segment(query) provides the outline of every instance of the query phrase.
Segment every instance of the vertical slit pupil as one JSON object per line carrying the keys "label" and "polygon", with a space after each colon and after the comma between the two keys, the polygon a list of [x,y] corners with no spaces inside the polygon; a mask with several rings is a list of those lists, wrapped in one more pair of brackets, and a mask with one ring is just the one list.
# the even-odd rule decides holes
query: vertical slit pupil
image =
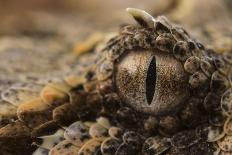
{"label": "vertical slit pupil", "polygon": [[148,68],[146,79],[146,96],[148,104],[150,105],[153,99],[155,93],[156,81],[156,60],[155,56],[154,56],[151,61]]}

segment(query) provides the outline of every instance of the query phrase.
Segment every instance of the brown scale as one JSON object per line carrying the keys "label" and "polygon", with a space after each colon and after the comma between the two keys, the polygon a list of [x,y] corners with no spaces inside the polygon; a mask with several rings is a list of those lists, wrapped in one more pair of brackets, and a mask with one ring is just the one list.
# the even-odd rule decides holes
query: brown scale
{"label": "brown scale", "polygon": [[[81,155],[102,154],[122,155],[179,154],[201,154],[228,153],[232,151],[232,123],[231,119],[232,111],[232,93],[231,82],[232,72],[231,68],[232,62],[232,54],[218,55],[207,49],[201,44],[193,39],[182,27],[172,25],[165,17],[154,18],[144,11],[136,9],[127,10],[140,25],[131,25],[123,27],[118,35],[110,40],[99,54],[97,65],[91,68],[93,72],[91,78],[71,77],[47,84],[39,92],[38,97],[25,103],[19,104],[17,114],[18,120],[5,126],[0,129],[0,150],[7,154],[14,154],[14,151],[23,154],[32,154],[32,150],[39,154],[77,154]],[[35,145],[39,147],[35,151]]]}

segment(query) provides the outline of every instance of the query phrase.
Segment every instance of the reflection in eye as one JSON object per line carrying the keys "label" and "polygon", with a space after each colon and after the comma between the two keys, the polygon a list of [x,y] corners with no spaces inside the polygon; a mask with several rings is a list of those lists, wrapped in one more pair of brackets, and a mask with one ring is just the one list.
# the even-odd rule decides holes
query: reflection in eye
{"label": "reflection in eye", "polygon": [[150,105],[152,101],[153,97],[155,93],[156,81],[156,60],[155,56],[153,57],[152,58],[148,68],[146,79],[146,93],[147,103]]}

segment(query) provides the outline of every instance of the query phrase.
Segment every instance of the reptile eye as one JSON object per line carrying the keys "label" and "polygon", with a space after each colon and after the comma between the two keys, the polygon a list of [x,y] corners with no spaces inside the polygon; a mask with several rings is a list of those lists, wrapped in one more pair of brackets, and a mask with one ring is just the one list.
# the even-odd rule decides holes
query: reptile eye
{"label": "reptile eye", "polygon": [[189,96],[188,83],[188,77],[183,68],[183,64],[176,59],[170,54],[165,54],[158,51],[131,51],[121,57],[119,61],[116,65],[116,71],[114,75],[115,82],[117,91],[123,101],[136,109],[143,112],[150,113],[157,115],[163,114],[170,111],[177,109],[185,100]]}

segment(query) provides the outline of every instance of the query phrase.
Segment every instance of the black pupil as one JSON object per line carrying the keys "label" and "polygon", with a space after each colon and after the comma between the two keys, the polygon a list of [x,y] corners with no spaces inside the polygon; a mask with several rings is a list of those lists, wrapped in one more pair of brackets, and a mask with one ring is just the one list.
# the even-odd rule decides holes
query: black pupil
{"label": "black pupil", "polygon": [[147,70],[146,85],[146,96],[148,104],[150,105],[152,101],[153,97],[155,93],[156,81],[156,61],[155,57],[153,57],[149,65],[148,72]]}

